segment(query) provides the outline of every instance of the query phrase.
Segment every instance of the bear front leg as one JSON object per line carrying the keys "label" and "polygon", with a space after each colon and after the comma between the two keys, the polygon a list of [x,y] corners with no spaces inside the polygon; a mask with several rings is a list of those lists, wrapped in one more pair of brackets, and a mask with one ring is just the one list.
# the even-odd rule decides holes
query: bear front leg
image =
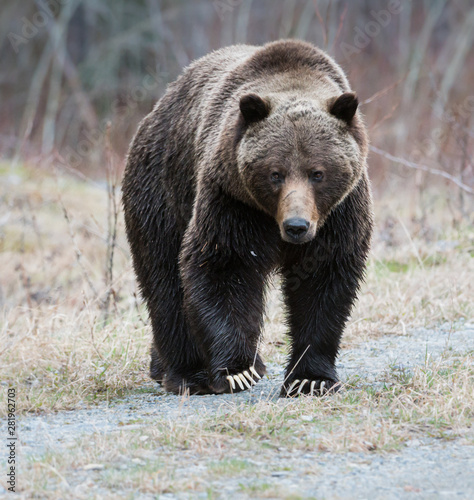
{"label": "bear front leg", "polygon": [[281,393],[281,397],[292,397],[300,394],[321,395],[328,391],[335,392],[340,386],[336,372],[335,363],[343,330],[348,318],[362,278],[365,260],[351,257],[332,259],[313,257],[306,255],[298,263],[284,269],[283,291],[288,309],[291,341],[291,352]]}
{"label": "bear front leg", "polygon": [[195,338],[205,354],[209,373],[210,387],[215,393],[236,392],[247,389],[258,382],[265,372],[265,367],[257,351],[262,326],[263,310],[263,278],[250,269],[236,262],[226,261],[225,265],[208,256],[210,260],[206,262],[205,257],[184,254],[183,259],[186,263],[182,272],[184,291],[184,304],[190,332]]}
{"label": "bear front leg", "polygon": [[[247,241],[261,242],[257,235],[252,235],[252,229],[245,226],[251,216],[241,212],[246,209],[233,206],[238,202],[222,201],[215,208],[209,211],[213,217],[201,214],[189,226],[183,243],[180,259],[181,275],[184,293],[184,305],[189,331],[204,354],[209,372],[210,387],[215,393],[236,392],[250,388],[265,374],[265,366],[258,353],[258,342],[262,331],[265,283],[270,267],[269,258]],[[237,221],[232,220],[231,208],[235,208]],[[212,225],[206,227],[201,221],[212,220]],[[218,213],[226,208],[225,214]],[[252,227],[260,227],[257,223]]]}

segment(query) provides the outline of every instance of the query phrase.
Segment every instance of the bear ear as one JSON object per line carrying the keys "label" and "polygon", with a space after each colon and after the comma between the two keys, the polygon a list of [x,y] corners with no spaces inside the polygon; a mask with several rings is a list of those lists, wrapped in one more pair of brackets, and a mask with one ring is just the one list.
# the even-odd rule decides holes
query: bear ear
{"label": "bear ear", "polygon": [[331,99],[329,102],[329,113],[335,116],[335,117],[344,121],[348,124],[350,124],[356,112],[359,103],[356,94],[347,92],[343,94],[336,98]]}
{"label": "bear ear", "polygon": [[256,94],[250,93],[252,94],[247,94],[241,97],[239,107],[240,105],[240,110],[244,119],[247,124],[257,122],[262,120],[268,116],[270,111],[270,105],[268,100],[262,98]]}

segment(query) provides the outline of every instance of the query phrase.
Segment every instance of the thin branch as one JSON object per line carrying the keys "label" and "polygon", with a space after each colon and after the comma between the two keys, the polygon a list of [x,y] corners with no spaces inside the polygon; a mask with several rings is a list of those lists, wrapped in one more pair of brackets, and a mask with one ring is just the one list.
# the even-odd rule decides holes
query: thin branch
{"label": "thin branch", "polygon": [[369,130],[370,132],[377,128],[378,127],[384,122],[393,116],[393,115],[395,111],[398,107],[400,102],[396,102],[392,107],[389,112],[384,115],[381,119],[377,121],[371,126]]}
{"label": "thin branch", "polygon": [[53,151],[53,153],[45,158],[50,161],[55,169],[56,176],[60,176],[60,170],[64,168],[66,170],[70,172],[71,174],[92,186],[101,190],[103,189],[102,185],[98,182],[96,182],[93,178],[88,176],[79,170],[69,165],[65,158],[62,157],[57,151]]}
{"label": "thin branch", "polygon": [[72,228],[72,224],[69,215],[65,206],[62,199],[60,193],[58,196],[58,200],[63,212],[64,217],[66,221],[70,237],[72,241],[76,257],[76,260],[82,272],[84,277],[90,288],[95,297],[98,295],[95,287],[83,262],[83,256],[77,244],[75,236]]}
{"label": "thin branch", "polygon": [[327,47],[328,40],[327,35],[327,28],[323,20],[318,7],[318,0],[313,0],[315,9],[315,12],[319,22],[323,30],[324,43],[324,47]]}
{"label": "thin branch", "polygon": [[332,4],[332,0],[329,0],[326,10],[325,23],[327,40],[326,38],[325,50],[326,49],[328,48],[329,37],[330,23],[330,17]]}
{"label": "thin branch", "polygon": [[373,146],[369,146],[369,149],[373,152],[389,160],[407,167],[427,172],[436,175],[441,176],[449,180],[465,191],[470,194],[474,194],[474,189],[462,183],[460,180],[444,171],[439,169],[434,169],[427,166],[418,164],[410,161],[403,158],[397,157],[385,151]]}
{"label": "thin branch", "polygon": [[379,91],[378,91],[370,97],[361,102],[361,104],[367,104],[375,100],[383,95],[397,86],[405,79],[407,75],[403,75],[398,81],[387,87]]}
{"label": "thin branch", "polygon": [[112,149],[110,141],[110,136],[111,124],[109,121],[107,124],[105,139],[105,148],[107,183],[108,198],[107,219],[107,245],[105,269],[105,283],[107,287],[107,293],[103,303],[104,315],[104,320],[108,321],[110,301],[112,297],[115,299],[115,291],[112,285],[114,280],[113,275],[113,270],[115,250],[117,243],[117,231],[119,208],[116,195],[117,189],[117,178],[114,166]]}
{"label": "thin branch", "polygon": [[334,53],[334,48],[339,38],[343,28],[344,22],[348,7],[348,5],[346,4],[342,13],[339,20],[339,23],[336,35],[333,41],[331,48],[331,53]]}

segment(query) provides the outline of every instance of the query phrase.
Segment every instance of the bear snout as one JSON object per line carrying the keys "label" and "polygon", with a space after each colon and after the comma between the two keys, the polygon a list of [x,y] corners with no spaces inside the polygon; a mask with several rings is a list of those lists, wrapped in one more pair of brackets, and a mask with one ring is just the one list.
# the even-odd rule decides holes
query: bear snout
{"label": "bear snout", "polygon": [[288,219],[283,222],[283,227],[286,234],[291,238],[295,240],[298,240],[304,236],[308,231],[310,224],[310,222],[302,218],[298,217],[294,217]]}
{"label": "bear snout", "polygon": [[277,211],[275,218],[279,226],[281,237],[285,242],[296,244],[300,244],[308,242],[314,238],[318,224],[319,215],[315,199],[315,194],[312,186],[305,179],[301,179],[298,172],[292,176],[297,178],[292,180],[289,174],[287,180],[280,190],[279,195]]}
{"label": "bear snout", "polygon": [[301,244],[308,242],[313,239],[316,233],[317,223],[312,221],[309,221],[301,217],[291,217],[283,221],[280,226],[280,231],[282,239],[288,243]]}

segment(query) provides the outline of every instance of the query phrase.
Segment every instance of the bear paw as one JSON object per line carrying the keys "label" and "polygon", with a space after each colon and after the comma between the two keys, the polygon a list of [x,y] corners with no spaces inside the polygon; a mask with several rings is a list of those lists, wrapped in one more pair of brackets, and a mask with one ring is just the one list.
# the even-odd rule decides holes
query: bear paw
{"label": "bear paw", "polygon": [[209,383],[207,371],[203,370],[194,373],[189,372],[184,375],[181,373],[177,373],[171,370],[168,370],[163,379],[164,380],[159,381],[163,387],[167,392],[171,392],[178,395],[188,394],[191,395],[201,395],[210,394],[214,392],[209,387]]}
{"label": "bear paw", "polygon": [[294,379],[289,385],[288,383],[283,385],[280,396],[283,397],[296,397],[300,395],[321,396],[328,393],[336,393],[340,388],[341,384],[337,381],[326,379],[308,379]]}
{"label": "bear paw", "polygon": [[266,372],[266,368],[259,355],[252,356],[249,360],[237,363],[238,362],[228,363],[227,368],[220,368],[216,370],[211,378],[210,389],[216,394],[240,392],[249,389],[259,381]]}
{"label": "bear paw", "polygon": [[230,392],[232,393],[241,390],[250,389],[252,385],[254,385],[262,378],[256,370],[254,366],[249,367],[249,369],[235,375],[227,375],[226,378],[229,384]]}

